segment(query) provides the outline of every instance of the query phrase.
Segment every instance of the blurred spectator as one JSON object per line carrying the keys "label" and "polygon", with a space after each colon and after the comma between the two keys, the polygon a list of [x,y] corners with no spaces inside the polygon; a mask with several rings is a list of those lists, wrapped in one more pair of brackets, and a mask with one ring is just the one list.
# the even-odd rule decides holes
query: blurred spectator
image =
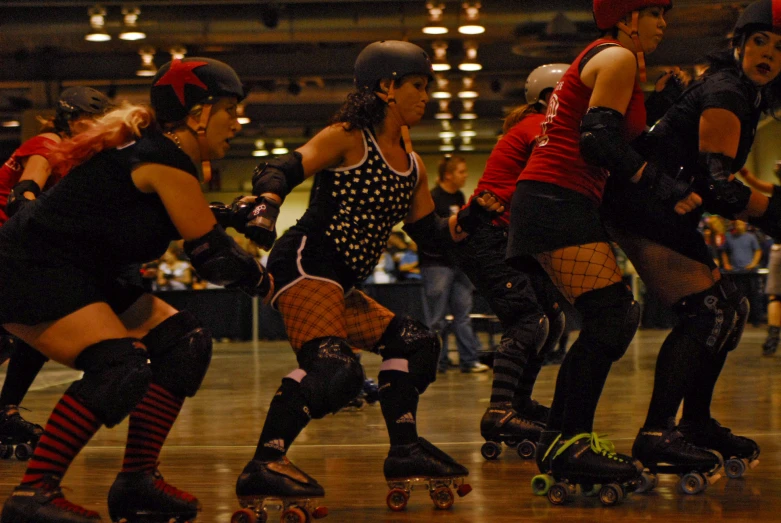
{"label": "blurred spectator", "polygon": [[155,290],[185,290],[192,287],[194,270],[188,261],[185,262],[182,247],[176,242],[172,242],[167,250],[161,258],[157,268],[156,285]]}
{"label": "blurred spectator", "polygon": [[748,321],[757,327],[761,320],[763,307],[761,301],[762,295],[760,278],[755,273],[762,256],[762,251],[755,235],[747,231],[746,222],[735,220],[731,231],[727,234],[725,247],[722,253],[722,262],[724,270],[733,272],[733,280],[742,294],[748,298],[750,305],[750,313]]}

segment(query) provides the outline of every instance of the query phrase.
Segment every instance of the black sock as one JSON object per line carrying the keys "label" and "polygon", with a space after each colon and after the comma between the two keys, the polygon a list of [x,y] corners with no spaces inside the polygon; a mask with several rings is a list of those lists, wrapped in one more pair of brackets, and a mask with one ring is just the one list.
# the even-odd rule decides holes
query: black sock
{"label": "black sock", "polygon": [[702,350],[699,362],[692,367],[690,375],[687,380],[687,386],[683,399],[683,417],[688,421],[704,422],[711,418],[710,407],[716,383],[724,366],[728,352],[723,350],[716,354],[706,350]]}
{"label": "black sock", "polygon": [[16,348],[9,361],[5,381],[0,396],[0,407],[11,405],[19,406],[42,367],[48,358],[22,341],[17,339]]}
{"label": "black sock", "polygon": [[309,421],[308,409],[302,392],[300,383],[290,378],[283,378],[282,383],[272,400],[268,412],[255,454],[254,459],[262,461],[272,461],[284,456],[292,443]]}
{"label": "black sock", "polygon": [[700,373],[700,369],[696,368],[700,353],[703,349],[700,344],[683,333],[683,329],[678,325],[666,338],[660,350],[657,360],[652,397],[644,428],[666,428],[669,419],[675,417],[682,401],[692,374]]}
{"label": "black sock", "polygon": [[386,423],[391,445],[403,445],[413,443],[419,440],[416,425],[416,416],[419,394],[411,378],[407,372],[392,370],[384,370],[379,373],[378,379],[380,403],[382,412]]}
{"label": "black sock", "polygon": [[596,348],[587,347],[580,336],[573,344],[567,355],[571,367],[567,373],[565,414],[562,424],[562,433],[566,436],[572,436],[585,432],[593,432],[593,421],[598,402],[613,361],[598,353]]}

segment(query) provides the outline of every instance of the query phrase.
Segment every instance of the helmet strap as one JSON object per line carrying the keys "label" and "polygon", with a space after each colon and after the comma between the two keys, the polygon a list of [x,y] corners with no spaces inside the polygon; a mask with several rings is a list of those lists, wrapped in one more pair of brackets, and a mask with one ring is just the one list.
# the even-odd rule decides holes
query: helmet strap
{"label": "helmet strap", "polygon": [[632,39],[634,46],[638,65],[639,77],[641,82],[646,82],[647,80],[646,62],[645,61],[643,48],[639,36],[639,11],[633,11],[632,14],[631,28],[622,22],[616,24],[618,28]]}
{"label": "helmet strap", "polygon": [[402,139],[406,153],[410,155],[413,151],[408,125],[404,120],[400,113],[396,104],[394,87],[395,83],[395,80],[391,80],[387,96],[387,102],[390,112],[398,121],[402,125],[400,126]]}
{"label": "helmet strap", "polygon": [[196,133],[199,149],[204,184],[210,182],[212,178],[212,171],[209,156],[209,152],[208,143],[206,135],[206,130],[212,106],[211,104],[203,104],[198,121],[190,114],[187,118],[187,127],[191,130]]}

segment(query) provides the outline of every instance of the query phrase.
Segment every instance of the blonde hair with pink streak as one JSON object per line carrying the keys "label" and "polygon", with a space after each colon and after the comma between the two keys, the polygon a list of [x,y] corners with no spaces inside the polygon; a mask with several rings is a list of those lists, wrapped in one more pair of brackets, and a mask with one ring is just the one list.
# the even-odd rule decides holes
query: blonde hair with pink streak
{"label": "blonde hair with pink streak", "polygon": [[85,162],[103,150],[114,148],[124,144],[141,135],[142,130],[156,123],[152,109],[146,106],[134,105],[125,102],[118,108],[91,122],[85,122],[87,129],[73,137],[53,146],[48,159],[53,172],[66,173],[76,166]]}

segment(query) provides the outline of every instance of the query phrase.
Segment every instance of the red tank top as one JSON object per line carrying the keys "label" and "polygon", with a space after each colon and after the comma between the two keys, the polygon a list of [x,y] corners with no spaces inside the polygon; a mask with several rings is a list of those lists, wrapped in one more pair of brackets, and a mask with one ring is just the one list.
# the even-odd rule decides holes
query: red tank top
{"label": "red tank top", "polygon": [[[50,147],[56,144],[54,140],[40,135],[32,138],[23,143],[0,168],[0,225],[4,224],[8,219],[5,210],[8,198],[12,189],[18,182],[22,175],[23,171],[22,160],[34,155],[38,155],[48,158]],[[46,190],[60,180],[61,176],[52,172],[43,190]]]}
{"label": "red tank top", "polygon": [[488,158],[484,172],[470,200],[482,192],[487,190],[495,194],[504,205],[506,210],[502,215],[495,218],[493,223],[498,226],[509,227],[510,203],[515,190],[519,174],[523,171],[534,147],[536,138],[540,131],[540,125],[545,118],[544,114],[530,114],[511,128],[499,141]]}
{"label": "red tank top", "polygon": [[[585,54],[598,45],[618,42],[612,39],[598,39],[590,44],[573,62],[555,89],[549,103],[548,110],[537,139],[537,144],[519,180],[533,180],[554,184],[583,194],[598,204],[601,202],[606,180],[609,175],[608,170],[587,164],[580,154],[580,123],[588,108],[593,89],[586,86],[580,79],[579,66]],[[626,140],[630,141],[639,136],[645,128],[646,116],[643,93],[636,79],[631,99],[624,116]]]}

